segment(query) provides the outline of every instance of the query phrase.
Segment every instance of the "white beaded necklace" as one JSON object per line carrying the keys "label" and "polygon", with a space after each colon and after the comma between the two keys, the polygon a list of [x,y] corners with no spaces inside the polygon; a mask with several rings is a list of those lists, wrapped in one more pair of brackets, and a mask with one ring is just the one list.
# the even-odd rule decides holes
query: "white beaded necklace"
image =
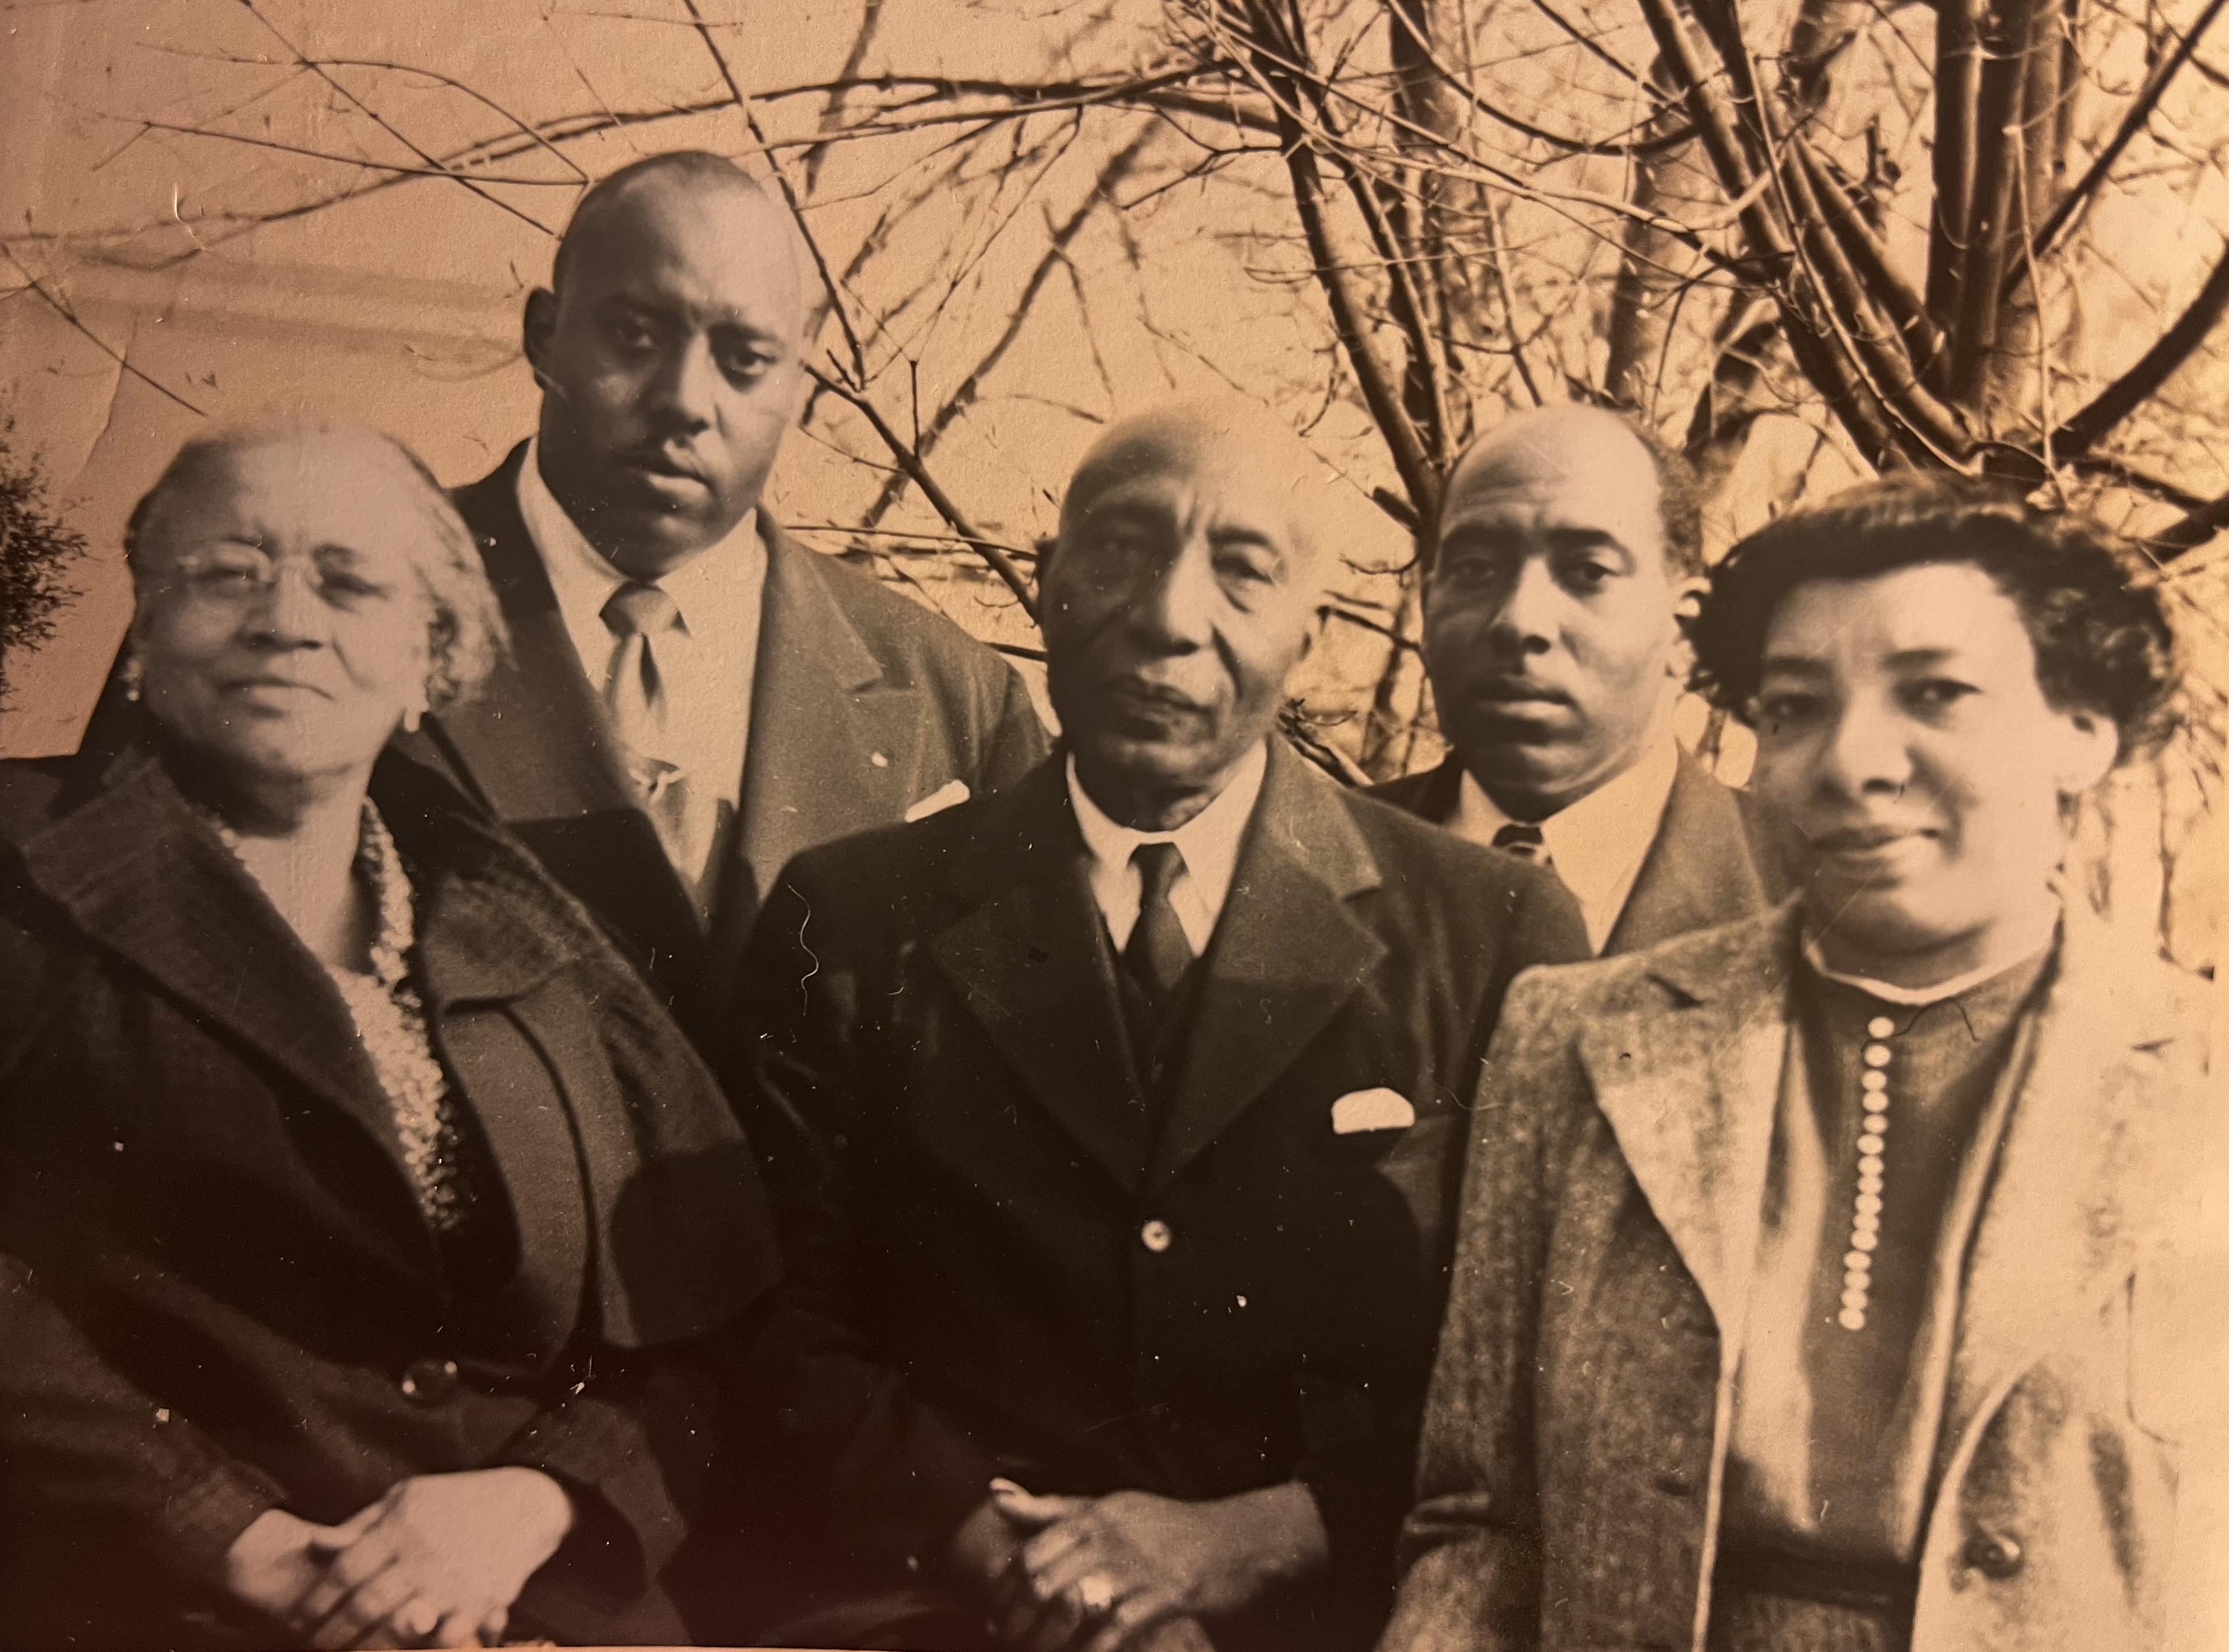
{"label": "white beaded necklace", "polygon": [[[358,848],[351,870],[367,881],[379,917],[369,951],[372,970],[369,976],[328,964],[324,967],[340,991],[394,1114],[399,1143],[421,1209],[437,1232],[452,1232],[464,1219],[464,1203],[457,1174],[457,1129],[446,1076],[433,1052],[421,999],[410,976],[408,959],[415,947],[414,893],[391,834],[369,798],[363,803]],[[213,813],[208,816],[221,841],[246,868],[239,836]]]}

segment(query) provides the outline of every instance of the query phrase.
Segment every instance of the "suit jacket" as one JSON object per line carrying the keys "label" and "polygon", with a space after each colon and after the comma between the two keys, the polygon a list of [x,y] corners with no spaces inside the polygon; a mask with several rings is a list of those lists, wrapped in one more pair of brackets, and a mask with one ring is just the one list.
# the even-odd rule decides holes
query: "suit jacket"
{"label": "suit jacket", "polygon": [[511,657],[468,703],[428,720],[422,737],[405,749],[446,772],[531,848],[558,879],[598,917],[685,1026],[700,1034],[706,1008],[726,1002],[736,957],[773,876],[799,850],[899,819],[957,781],[971,794],[993,791],[1021,777],[1045,752],[1046,736],[1019,676],[992,651],[944,619],[829,558],[805,550],[760,514],[768,569],[739,817],[708,930],[638,803],[601,701],[583,671],[516,498],[524,443],[490,476],[456,492],[455,503],[476,535],[511,636]]}
{"label": "suit jacket", "polygon": [[373,789],[414,878],[425,1010],[469,1130],[485,1147],[478,1203],[506,1262],[486,1290],[460,1297],[410,1188],[389,1104],[337,988],[144,748],[114,761],[0,764],[0,1245],[21,1264],[0,1289],[0,1645],[269,1642],[273,1629],[245,1622],[216,1587],[231,1540],[267,1508],[337,1521],[412,1475],[514,1463],[544,1469],[573,1495],[576,1533],[530,1585],[519,1610],[545,1630],[586,1640],[673,1639],[681,1627],[655,1580],[679,1544],[723,1425],[717,1371],[748,1356],[780,1265],[752,1155],[709,1073],[583,912],[438,779],[389,755]]}
{"label": "suit jacket", "polygon": [[[1750,917],[1793,893],[1788,830],[1747,792],[1725,786],[1682,747],[1660,827],[1648,850],[1616,923],[1605,940],[1603,957],[1640,951],[1677,936]],[[1438,766],[1370,787],[1368,794],[1437,824],[1448,825],[1455,816],[1463,771],[1460,757],[1452,752]]]}
{"label": "suit jacket", "polygon": [[[1473,1143],[1453,1292],[1432,1384],[1400,1597],[1384,1652],[1704,1645],[1739,1349],[1761,1223],[1798,936],[1791,912],[1685,938],[1643,955],[1532,976],[1512,995]],[[2220,1439],[2191,1415],[2218,1409],[2219,1323],[2187,1338],[2196,1181],[2212,1121],[2200,983],[2071,915],[1965,1262],[1934,1471],[1939,1486],[1924,1533],[1912,1652],[2001,1652],[2158,1646],[2179,1478],[2220,1483]]]}
{"label": "suit jacket", "polygon": [[[1193,998],[1190,1031],[1157,1134],[1125,1037],[1109,942],[1057,755],[1012,792],[803,855],[786,874],[755,935],[737,1005],[747,1071],[731,1085],[764,1152],[800,1304],[825,1322],[793,1430],[848,1442],[852,1470],[806,1490],[790,1578],[806,1596],[911,1577],[1004,1473],[1035,1490],[1096,1494],[1129,1487],[1196,1500],[1301,1479],[1319,1501],[1334,1555],[1328,1585],[1217,1630],[1223,1645],[1365,1646],[1382,1617],[1444,1272],[1466,1112],[1504,990],[1526,965],[1583,955],[1583,934],[1570,897],[1538,870],[1463,844],[1339,787],[1277,745]],[[1340,1134],[1339,1099],[1376,1089],[1413,1124]]]}

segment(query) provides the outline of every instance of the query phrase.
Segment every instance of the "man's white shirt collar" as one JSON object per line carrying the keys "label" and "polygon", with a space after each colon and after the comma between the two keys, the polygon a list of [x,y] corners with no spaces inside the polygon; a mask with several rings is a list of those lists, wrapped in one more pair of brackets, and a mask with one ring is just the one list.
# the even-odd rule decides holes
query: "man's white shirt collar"
{"label": "man's white shirt collar", "polygon": [[1264,781],[1268,753],[1266,741],[1256,747],[1223,791],[1200,812],[1172,832],[1140,832],[1115,823],[1089,797],[1080,780],[1072,755],[1067,760],[1066,777],[1074,814],[1090,857],[1089,881],[1118,954],[1126,945],[1139,917],[1142,880],[1130,857],[1139,844],[1166,842],[1176,844],[1185,866],[1172,888],[1169,900],[1196,957],[1204,953],[1227,899],[1245,833]]}
{"label": "man's white shirt collar", "polygon": [[[1580,906],[1592,949],[1598,954],[1614,929],[1660,828],[1677,770],[1678,746],[1673,735],[1662,732],[1638,761],[1582,798],[1538,824],[1552,867]],[[1466,839],[1490,846],[1500,828],[1515,823],[1465,769],[1451,828]]]}

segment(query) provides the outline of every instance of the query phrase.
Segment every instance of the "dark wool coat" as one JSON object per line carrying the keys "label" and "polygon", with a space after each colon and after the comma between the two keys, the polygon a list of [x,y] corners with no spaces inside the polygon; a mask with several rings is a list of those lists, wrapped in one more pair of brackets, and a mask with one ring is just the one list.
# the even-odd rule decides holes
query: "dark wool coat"
{"label": "dark wool coat", "polygon": [[[1398,1604],[1383,1652],[1704,1647],[1738,1351],[1760,1229],[1798,937],[1792,910],[1684,938],[1643,955],[1532,975],[1513,993],[1476,1122],[1448,1316],[1431,1386]],[[1939,1488],[1923,1535],[1912,1652],[2090,1652],[2160,1646],[2177,1551],[2177,1489],[2223,1486],[2219,1295],[2208,1319],[2194,1285],[2220,1273],[2198,1220],[2202,1167],[2221,1126],[2210,1079],[2202,984],[2072,912],[1962,1271],[1935,1472]]]}
{"label": "dark wool coat", "polygon": [[[1198,1500],[1299,1480],[1315,1495],[1332,1540],[1333,1576],[1314,1592],[1213,1629],[1224,1646],[1366,1646],[1388,1604],[1393,1539],[1410,1479],[1418,1406],[1444,1285],[1450,1211],[1480,1062],[1509,981],[1529,964],[1583,955],[1577,908],[1552,879],[1344,791],[1277,744],[1198,988],[1189,1034],[1156,1137],[1122,1028],[1114,961],[1057,756],[1010,793],[801,855],[768,904],[748,958],[738,1008],[746,1067],[733,1088],[765,1153],[795,1287],[826,1324],[809,1390],[789,1415],[795,1437],[848,1439],[851,1470],[812,1489],[789,1551],[800,1597],[916,1576],[1000,1473],[1038,1492],[1102,1493],[1127,1487]],[[1341,1134],[1336,1104],[1371,1090],[1392,1091],[1414,1122]]]}
{"label": "dark wool coat", "polygon": [[948,621],[831,558],[804,549],[759,514],[768,565],[738,824],[709,927],[665,856],[650,818],[639,806],[601,698],[586,676],[517,500],[524,443],[491,476],[458,490],[453,500],[477,537],[511,635],[512,655],[469,703],[427,720],[422,735],[405,748],[447,773],[516,834],[601,921],[692,1034],[729,1001],[735,962],[771,880],[793,855],[809,847],[905,818],[909,810],[960,782],[972,794],[990,792],[1020,778],[1047,750],[1046,732],[1013,668]]}
{"label": "dark wool coat", "polygon": [[[1763,912],[1792,892],[1785,828],[1748,793],[1720,784],[1683,747],[1658,833],[1648,849],[1618,919],[1605,940],[1603,956],[1638,951],[1686,933],[1735,921]],[[1452,752],[1440,765],[1371,787],[1368,794],[1437,824],[1448,824],[1457,807],[1462,770],[1460,758]]]}
{"label": "dark wool coat", "polygon": [[267,1508],[338,1521],[409,1476],[517,1463],[549,1471],[574,1496],[577,1530],[519,1602],[524,1619],[569,1639],[676,1639],[681,1629],[655,1580],[680,1541],[722,1422],[719,1368],[748,1358],[778,1268],[766,1203],[747,1144],[705,1068],[583,912],[437,778],[390,754],[372,790],[414,877],[428,1024],[494,1164],[482,1208],[515,1239],[516,1267],[474,1313],[460,1312],[406,1175],[389,1106],[337,988],[148,752],[134,746],[116,761],[0,764],[0,1252],[14,1258],[0,1288],[0,1646],[156,1646],[273,1639],[226,1605],[216,1585],[231,1540]]}

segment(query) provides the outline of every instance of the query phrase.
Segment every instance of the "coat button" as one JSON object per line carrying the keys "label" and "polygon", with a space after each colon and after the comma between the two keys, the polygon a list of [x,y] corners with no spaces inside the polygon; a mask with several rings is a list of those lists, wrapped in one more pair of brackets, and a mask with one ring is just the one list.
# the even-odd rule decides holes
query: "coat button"
{"label": "coat button", "polygon": [[404,1396],[417,1404],[428,1407],[442,1404],[453,1396],[459,1385],[459,1367],[454,1361],[427,1358],[411,1362],[400,1379],[399,1388]]}
{"label": "coat button", "polygon": [[1163,1253],[1169,1250],[1173,1241],[1172,1231],[1166,1222],[1158,1219],[1147,1220],[1140,1231],[1140,1240],[1146,1249],[1156,1254]]}
{"label": "coat button", "polygon": [[1969,1566],[1991,1579],[2002,1581],[2014,1576],[2021,1568],[2025,1559],[2020,1543],[2008,1534],[1978,1529],[1969,1537],[1963,1548],[1962,1557]]}

